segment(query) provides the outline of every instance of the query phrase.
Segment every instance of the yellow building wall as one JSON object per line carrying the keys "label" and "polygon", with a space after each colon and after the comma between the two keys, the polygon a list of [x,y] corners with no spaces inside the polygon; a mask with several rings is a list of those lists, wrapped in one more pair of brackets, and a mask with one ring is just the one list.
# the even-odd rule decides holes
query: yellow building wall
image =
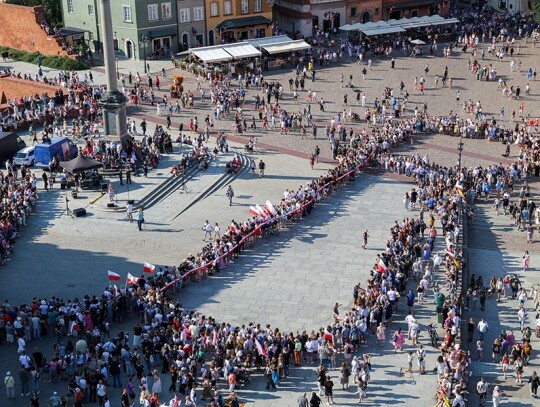
{"label": "yellow building wall", "polygon": [[[262,16],[272,21],[272,10],[271,6],[267,0],[261,0],[261,12],[254,12],[256,0],[248,0],[248,13],[242,13],[242,0],[231,0],[231,14],[225,14],[225,0],[205,0],[205,9],[207,32],[213,31],[216,45],[221,43],[222,35],[216,28],[219,24],[226,20],[258,16]],[[240,41],[240,33],[247,30],[249,39],[255,38],[252,32],[254,28],[265,30],[265,36],[272,36],[272,26],[258,25],[256,26],[230,29],[226,32],[233,32],[234,38]],[[212,15],[213,8],[212,3],[216,3],[218,11],[217,15]],[[233,35],[229,33],[224,35]]]}

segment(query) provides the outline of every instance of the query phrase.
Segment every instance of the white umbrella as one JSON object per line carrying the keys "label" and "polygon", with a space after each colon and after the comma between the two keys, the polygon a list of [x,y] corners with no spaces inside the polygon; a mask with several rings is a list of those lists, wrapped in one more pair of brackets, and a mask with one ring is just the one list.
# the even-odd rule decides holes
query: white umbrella
{"label": "white umbrella", "polygon": [[416,40],[412,40],[411,43],[417,45],[423,45],[427,44],[423,41],[419,39],[414,39]]}

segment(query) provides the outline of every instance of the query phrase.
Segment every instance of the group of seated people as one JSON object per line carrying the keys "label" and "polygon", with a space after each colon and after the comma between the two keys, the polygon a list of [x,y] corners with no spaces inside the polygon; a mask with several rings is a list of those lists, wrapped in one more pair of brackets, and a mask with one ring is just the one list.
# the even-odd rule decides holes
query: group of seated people
{"label": "group of seated people", "polygon": [[235,155],[235,156],[230,162],[226,163],[226,168],[225,166],[226,173],[232,173],[236,174],[240,171],[242,167],[242,163],[238,155]]}

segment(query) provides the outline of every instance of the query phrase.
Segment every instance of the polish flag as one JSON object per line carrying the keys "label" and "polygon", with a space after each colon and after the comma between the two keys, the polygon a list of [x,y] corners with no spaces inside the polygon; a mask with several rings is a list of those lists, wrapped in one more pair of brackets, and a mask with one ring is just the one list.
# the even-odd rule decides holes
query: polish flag
{"label": "polish flag", "polygon": [[235,224],[234,223],[230,223],[232,224],[229,227],[229,229],[235,234],[239,234],[240,231],[239,230]]}
{"label": "polish flag", "polygon": [[258,340],[255,337],[255,345],[258,351],[261,356],[267,356],[267,352]]}
{"label": "polish flag", "polygon": [[455,188],[457,190],[462,190],[464,189],[463,186],[459,180],[457,183],[456,181]]}
{"label": "polish flag", "polygon": [[127,279],[127,284],[130,284],[134,285],[138,283],[139,279],[140,278],[135,277],[129,273],[128,272]]}
{"label": "polish flag", "polygon": [[250,214],[251,214],[256,217],[260,216],[259,210],[255,207],[254,206],[250,206],[249,209]]}
{"label": "polish flag", "polygon": [[381,273],[386,273],[387,269],[387,267],[383,260],[381,258],[378,263],[377,266],[378,271]]}
{"label": "polish flag", "polygon": [[154,272],[156,266],[146,262],[144,262],[143,267],[143,271],[146,273],[150,273],[150,274]]}
{"label": "polish flag", "polygon": [[332,342],[333,340],[333,334],[325,328],[323,335],[323,338],[327,341]]}
{"label": "polish flag", "polygon": [[455,255],[455,254],[449,251],[447,251],[446,254],[448,256],[452,259],[454,259]]}
{"label": "polish flag", "polygon": [[256,210],[257,209],[259,213],[262,218],[267,218],[268,216],[269,215],[265,212],[266,211],[262,209],[258,203],[256,206]]}
{"label": "polish flag", "polygon": [[271,216],[275,216],[277,213],[277,212],[272,203],[268,200],[267,200],[264,206],[265,211]]}
{"label": "polish flag", "polygon": [[116,273],[111,271],[107,271],[108,275],[108,280],[111,281],[119,281],[120,279],[120,275]]}

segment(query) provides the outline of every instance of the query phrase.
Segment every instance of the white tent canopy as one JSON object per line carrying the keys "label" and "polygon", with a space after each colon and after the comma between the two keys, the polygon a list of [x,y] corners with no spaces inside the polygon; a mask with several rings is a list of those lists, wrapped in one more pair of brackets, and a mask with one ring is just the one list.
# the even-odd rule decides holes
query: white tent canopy
{"label": "white tent canopy", "polygon": [[452,24],[461,22],[455,18],[446,19],[438,15],[432,15],[434,16],[415,17],[398,19],[400,20],[392,19],[387,21],[369,22],[365,23],[347,24],[341,27],[340,30],[347,31],[362,31],[366,36],[387,34],[405,31],[409,29],[430,26]]}
{"label": "white tent canopy", "polygon": [[213,46],[211,47],[204,47],[191,49],[190,52],[206,63],[219,62],[228,61],[232,60],[232,56],[228,53],[220,46]]}
{"label": "white tent canopy", "polygon": [[279,36],[275,36],[253,39],[249,39],[244,42],[246,42],[250,44],[254,47],[259,49],[264,47],[266,45],[272,45],[286,42],[290,42],[293,41],[291,38],[286,35],[277,35]]}
{"label": "white tent canopy", "polygon": [[388,34],[401,32],[405,32],[406,30],[400,27],[383,27],[379,28],[376,28],[368,30],[362,28],[362,32],[367,36],[371,36]]}
{"label": "white tent canopy", "polygon": [[192,54],[193,54],[206,63],[221,62],[230,61],[233,59],[260,57],[261,52],[250,44],[245,42],[237,43],[205,47],[195,48],[188,50]]}
{"label": "white tent canopy", "polygon": [[257,50],[255,47],[248,43],[240,42],[242,43],[236,43],[225,45],[222,48],[234,58],[245,58],[260,57],[261,51]]}
{"label": "white tent canopy", "polygon": [[274,54],[290,52],[298,51],[308,49],[312,47],[303,40],[292,40],[288,42],[262,46],[264,47],[262,48],[270,54]]}
{"label": "white tent canopy", "polygon": [[262,48],[271,54],[299,51],[311,48],[311,46],[303,40],[293,40],[286,35],[275,36],[249,40],[243,42],[220,45],[189,49],[189,53],[195,55],[205,63],[222,62],[230,61],[234,59],[260,57],[262,53],[258,48]]}

